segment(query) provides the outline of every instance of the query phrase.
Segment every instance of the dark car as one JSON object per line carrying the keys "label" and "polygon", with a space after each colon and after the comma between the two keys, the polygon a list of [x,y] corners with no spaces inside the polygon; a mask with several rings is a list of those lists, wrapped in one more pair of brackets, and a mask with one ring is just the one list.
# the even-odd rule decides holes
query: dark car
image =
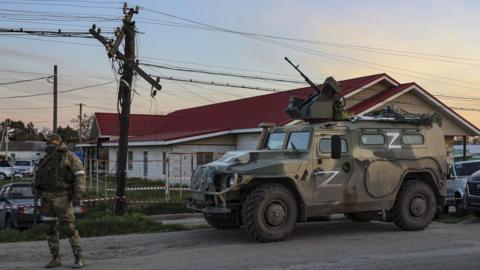
{"label": "dark car", "polygon": [[472,211],[475,216],[480,217],[480,171],[475,172],[477,173],[472,174],[469,178],[467,185],[467,191],[466,200],[467,208]]}
{"label": "dark car", "polygon": [[[34,219],[34,197],[32,193],[31,184],[29,183],[14,183],[5,185],[0,188],[0,228],[27,228],[32,226]],[[40,215],[37,216],[37,221],[40,222]]]}

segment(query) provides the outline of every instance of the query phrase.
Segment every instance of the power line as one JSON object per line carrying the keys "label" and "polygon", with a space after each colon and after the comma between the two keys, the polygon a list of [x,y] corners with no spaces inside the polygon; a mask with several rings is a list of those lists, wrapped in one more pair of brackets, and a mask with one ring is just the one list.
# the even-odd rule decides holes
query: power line
{"label": "power line", "polygon": [[45,76],[43,77],[35,78],[22,80],[7,82],[0,82],[0,86],[7,85],[22,83],[27,82],[35,81],[39,80],[52,78],[54,76]]}
{"label": "power line", "polygon": [[[90,88],[95,87],[102,86],[114,83],[116,81],[109,81],[111,82],[97,84],[80,87],[66,90],[58,91],[58,93],[64,93],[76,91]],[[53,93],[49,92],[47,92],[45,93],[32,94],[26,95],[10,96],[4,97],[0,97],[0,100],[9,99],[24,98],[29,97],[33,97],[46,95],[50,95]]]}
{"label": "power line", "polygon": [[[191,23],[205,27],[200,29],[206,30],[211,30],[243,35],[273,39],[309,43],[328,46],[332,46],[338,48],[352,49],[387,54],[409,57],[438,61],[436,58],[442,58],[469,61],[480,62],[480,59],[445,55],[421,52],[405,50],[390,49],[361,45],[357,45],[345,43],[325,42],[321,41],[304,39],[273,35],[239,31],[204,23],[191,19],[148,8],[142,7],[144,10]],[[449,62],[461,64],[476,65],[471,63],[452,61]],[[450,61],[444,60],[446,62]]]}
{"label": "power line", "polygon": [[225,76],[242,78],[247,79],[264,80],[278,82],[282,82],[298,84],[303,84],[306,82],[302,81],[287,80],[285,79],[254,76],[242,74],[228,73],[208,70],[204,70],[188,68],[184,67],[172,66],[161,65],[146,63],[140,63],[140,65],[141,65],[158,68],[178,71],[196,73],[200,73],[204,74],[213,75]]}

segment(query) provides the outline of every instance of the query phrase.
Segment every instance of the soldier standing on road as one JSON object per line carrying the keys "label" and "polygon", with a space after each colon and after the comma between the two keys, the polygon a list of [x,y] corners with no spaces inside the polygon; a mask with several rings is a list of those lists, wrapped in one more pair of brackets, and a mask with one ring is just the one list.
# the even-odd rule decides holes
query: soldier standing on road
{"label": "soldier standing on road", "polygon": [[59,238],[58,223],[62,222],[67,225],[67,233],[75,258],[75,262],[72,268],[81,268],[85,266],[85,262],[82,253],[82,247],[79,234],[75,227],[74,205],[78,205],[82,196],[85,192],[85,171],[81,162],[75,154],[67,149],[60,136],[56,134],[49,135],[49,142],[46,149],[47,154],[40,163],[37,170],[34,186],[34,190],[39,193],[41,200],[41,208],[46,226],[46,232],[49,248],[53,259],[46,265],[46,269],[61,266],[61,261],[59,253]]}

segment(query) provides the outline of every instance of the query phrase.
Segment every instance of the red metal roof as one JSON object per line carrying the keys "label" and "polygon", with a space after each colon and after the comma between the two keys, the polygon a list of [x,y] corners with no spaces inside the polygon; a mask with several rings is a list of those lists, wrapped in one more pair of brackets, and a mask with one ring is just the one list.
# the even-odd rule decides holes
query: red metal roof
{"label": "red metal roof", "polygon": [[365,100],[347,109],[345,110],[347,110],[354,113],[354,114],[358,114],[372,107],[377,104],[382,102],[393,96],[414,85],[416,84],[414,83],[408,83],[404,84],[401,84],[397,86],[384,91]]}
{"label": "red metal roof", "polygon": [[[154,133],[161,131],[161,127],[165,126],[173,118],[162,115],[134,114],[131,114],[130,121],[129,136],[136,136]],[[119,122],[118,113],[110,113],[96,112],[95,116],[101,136],[119,136]]]}
{"label": "red metal roof", "polygon": [[[166,115],[144,115],[132,114],[129,135],[134,137],[129,141],[165,141],[194,136],[215,132],[238,129],[255,128],[262,122],[273,122],[279,125],[283,125],[293,120],[284,112],[288,104],[290,97],[294,96],[304,99],[315,91],[310,87],[297,89],[241,99],[191,108],[179,110]],[[341,94],[345,95],[379,79],[385,77],[396,83],[394,79],[383,73],[340,81]],[[379,103],[414,84],[410,83],[396,86],[358,104],[349,109],[357,113],[361,112]],[[97,121],[102,135],[118,135],[119,126],[117,114],[109,113],[96,113]]]}

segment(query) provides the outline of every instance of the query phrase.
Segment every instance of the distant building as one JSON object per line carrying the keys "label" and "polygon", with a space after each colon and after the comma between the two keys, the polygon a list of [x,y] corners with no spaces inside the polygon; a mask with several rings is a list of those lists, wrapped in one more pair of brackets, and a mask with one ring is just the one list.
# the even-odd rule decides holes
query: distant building
{"label": "distant building", "polygon": [[[33,160],[37,161],[44,157],[46,153],[45,152],[46,142],[42,141],[10,141],[8,144],[8,159],[11,160],[25,159],[26,160]],[[0,156],[7,156],[5,144],[0,145]]]}
{"label": "distant building", "polygon": [[[219,157],[228,151],[254,149],[261,131],[258,125],[262,122],[273,122],[280,126],[296,124],[284,111],[291,96],[305,98],[315,91],[310,87],[297,89],[180,110],[164,115],[131,115],[129,135],[129,145],[127,173],[128,177],[142,177],[156,179],[165,178],[166,176],[188,178],[196,166],[207,163]],[[386,74],[374,75],[339,81],[341,92],[346,100],[345,109],[359,115],[393,105],[412,113],[438,113],[443,119],[442,127],[450,157],[453,162],[453,142],[455,136],[475,136],[480,135],[479,129],[415,83],[401,84]],[[100,159],[108,160],[109,173],[114,173],[119,135],[118,113],[96,113],[92,129],[93,142],[76,145],[83,148],[87,159],[95,158],[98,153]],[[98,138],[105,140],[98,152],[96,142]]]}

